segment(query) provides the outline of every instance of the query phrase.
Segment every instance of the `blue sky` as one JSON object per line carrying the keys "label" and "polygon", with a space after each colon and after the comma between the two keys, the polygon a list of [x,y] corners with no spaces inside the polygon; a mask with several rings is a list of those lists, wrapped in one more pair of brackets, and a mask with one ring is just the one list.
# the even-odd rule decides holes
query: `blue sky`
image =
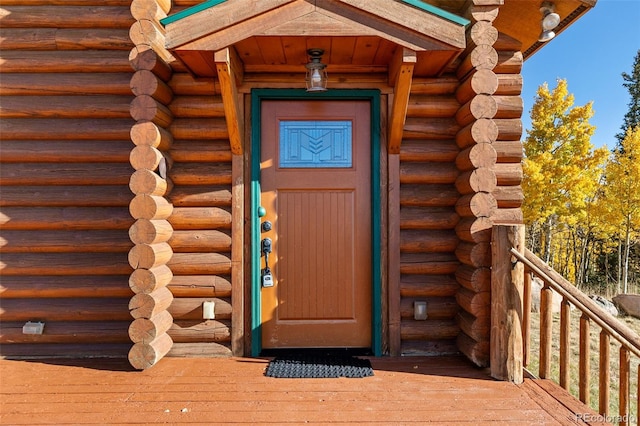
{"label": "blue sky", "polygon": [[615,136],[620,130],[630,99],[627,89],[623,85],[622,72],[631,73],[634,58],[640,46],[640,0],[598,0],[596,6],[573,25],[558,35],[525,62],[523,69],[524,86],[522,95],[524,102],[523,122],[524,128],[522,139],[526,139],[526,129],[530,129],[530,112],[538,87],[546,81],[551,89],[555,87],[557,79],[567,79],[568,89],[575,97],[574,105],[583,105],[590,101],[594,102],[595,114],[589,122],[597,127],[592,140],[593,145],[598,147],[606,145],[611,150],[616,144]]}

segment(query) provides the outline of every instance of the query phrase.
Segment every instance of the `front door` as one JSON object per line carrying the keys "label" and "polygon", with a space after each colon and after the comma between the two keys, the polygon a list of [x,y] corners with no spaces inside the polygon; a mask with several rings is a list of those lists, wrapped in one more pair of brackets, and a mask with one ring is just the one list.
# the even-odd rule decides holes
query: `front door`
{"label": "front door", "polygon": [[[261,279],[261,306],[262,348],[371,347],[372,284],[371,271],[371,156],[370,102],[357,100],[263,100],[261,117],[261,162],[260,166],[261,204],[267,212],[261,220],[261,239],[270,238],[271,250],[268,256],[269,277]],[[267,256],[261,258],[262,276],[267,266]]]}

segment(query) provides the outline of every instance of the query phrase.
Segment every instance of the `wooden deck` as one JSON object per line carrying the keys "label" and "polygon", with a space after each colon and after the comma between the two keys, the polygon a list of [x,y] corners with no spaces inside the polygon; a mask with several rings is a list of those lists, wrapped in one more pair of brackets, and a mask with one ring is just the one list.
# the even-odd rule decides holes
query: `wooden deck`
{"label": "wooden deck", "polygon": [[213,359],[166,358],[149,370],[141,372],[131,370],[126,360],[112,359],[15,361],[0,360],[0,423],[13,425],[26,424],[208,424],[400,424],[441,423],[457,424],[583,424],[576,413],[596,415],[551,382],[528,380],[521,386],[490,379],[486,370],[475,368],[462,358],[405,357],[401,358],[372,358],[376,376],[360,379],[276,379],[263,376],[268,360],[247,358]]}

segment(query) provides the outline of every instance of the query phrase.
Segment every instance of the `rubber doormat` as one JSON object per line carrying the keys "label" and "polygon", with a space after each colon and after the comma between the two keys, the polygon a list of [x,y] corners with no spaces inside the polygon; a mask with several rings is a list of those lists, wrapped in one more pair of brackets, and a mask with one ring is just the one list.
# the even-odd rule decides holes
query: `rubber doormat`
{"label": "rubber doormat", "polygon": [[278,356],[269,363],[264,374],[269,377],[280,378],[337,378],[341,377],[352,378],[359,378],[373,376],[374,374],[370,361],[345,354],[325,353],[292,353]]}

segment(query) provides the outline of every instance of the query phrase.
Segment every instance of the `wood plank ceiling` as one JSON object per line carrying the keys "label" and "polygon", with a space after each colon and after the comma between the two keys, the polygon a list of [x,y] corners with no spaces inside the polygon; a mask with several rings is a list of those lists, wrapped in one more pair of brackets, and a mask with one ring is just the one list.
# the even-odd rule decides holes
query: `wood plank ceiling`
{"label": "wood plank ceiling", "polygon": [[[322,37],[286,37],[270,36],[268,37],[252,37],[238,43],[234,46],[244,65],[245,73],[282,72],[286,73],[297,72],[304,72],[304,66],[308,61],[307,50],[311,48],[322,48],[325,52],[321,61],[328,65],[333,73],[387,73],[389,64],[399,46],[393,42],[376,36]],[[458,55],[459,50],[439,50],[428,52],[419,52],[419,56],[426,60],[419,62],[422,66],[416,70],[417,75],[434,75],[442,71],[450,61]]]}
{"label": "wood plank ceiling", "polygon": [[[244,73],[305,73],[304,65],[309,62],[307,50],[311,48],[321,48],[325,51],[321,61],[327,65],[332,74],[363,73],[386,73],[391,60],[400,46],[391,41],[374,36],[317,37],[272,36],[253,36],[232,45],[242,62]],[[462,50],[438,50],[418,52],[418,61],[413,75],[422,77],[435,76],[455,69],[455,60]],[[183,62],[194,75],[201,77],[211,77],[216,75],[212,51],[201,51],[181,50],[172,53]]]}

